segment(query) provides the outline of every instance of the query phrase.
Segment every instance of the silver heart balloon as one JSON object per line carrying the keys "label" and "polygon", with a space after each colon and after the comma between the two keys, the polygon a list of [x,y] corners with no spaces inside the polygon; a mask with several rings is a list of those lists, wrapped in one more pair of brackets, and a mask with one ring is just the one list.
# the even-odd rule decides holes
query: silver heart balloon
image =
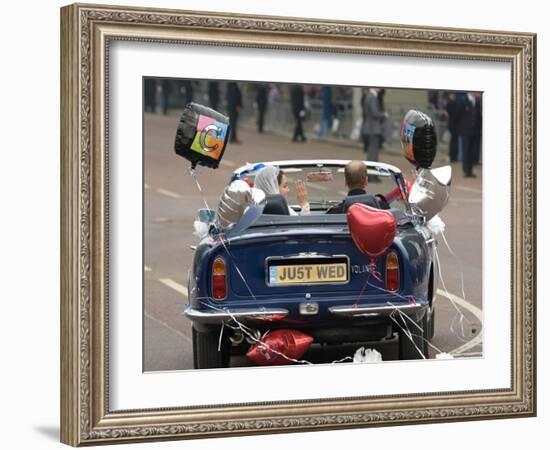
{"label": "silver heart balloon", "polygon": [[236,180],[226,187],[220,198],[217,210],[217,217],[220,228],[225,229],[238,222],[244,213],[246,209],[250,206],[259,204],[265,198],[265,194],[258,189],[252,188],[244,181],[240,180]]}
{"label": "silver heart balloon", "polygon": [[409,196],[409,202],[417,207],[426,218],[427,221],[442,211],[447,204],[450,194],[450,188],[452,176],[452,167],[449,165],[434,169],[426,169],[422,168],[418,170],[416,178],[411,188]]}

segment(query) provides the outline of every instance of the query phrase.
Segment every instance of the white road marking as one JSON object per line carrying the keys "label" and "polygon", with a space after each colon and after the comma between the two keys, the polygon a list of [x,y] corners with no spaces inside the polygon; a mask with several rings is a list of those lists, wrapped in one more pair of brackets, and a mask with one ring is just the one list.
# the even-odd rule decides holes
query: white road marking
{"label": "white road marking", "polygon": [[223,166],[230,167],[235,167],[238,165],[234,162],[229,160],[224,159],[219,163]]}
{"label": "white road marking", "polygon": [[459,185],[454,188],[465,191],[470,192],[481,194],[482,192],[482,190],[480,189],[464,186]]}
{"label": "white road marking", "polygon": [[167,190],[161,188],[157,188],[156,191],[159,193],[169,197],[179,199],[183,197],[180,194]]}
{"label": "white road marking", "polygon": [[148,272],[152,270],[151,268],[145,265],[144,267],[144,271]]}
{"label": "white road marking", "polygon": [[153,321],[166,328],[177,335],[192,343],[192,339],[191,338],[180,331],[172,327],[165,322],[153,316],[146,312],[144,312],[144,316],[149,319]]}
{"label": "white road marking", "polygon": [[187,297],[188,297],[188,289],[184,286],[176,282],[169,278],[162,278],[164,279],[159,279],[159,281],[167,286],[180,293]]}
{"label": "white road marking", "polygon": [[[481,309],[461,298],[453,294],[448,293],[441,289],[437,289],[437,294],[448,298],[454,302],[470,312],[477,318],[481,325],[483,325],[483,313]],[[482,343],[483,336],[481,330],[480,330],[476,336],[471,340],[449,352],[451,354],[454,356],[462,355],[467,351]]]}

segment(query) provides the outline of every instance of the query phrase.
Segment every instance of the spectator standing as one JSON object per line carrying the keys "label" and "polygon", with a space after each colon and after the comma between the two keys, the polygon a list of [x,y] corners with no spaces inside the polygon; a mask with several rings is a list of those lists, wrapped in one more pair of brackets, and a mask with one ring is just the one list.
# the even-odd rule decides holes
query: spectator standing
{"label": "spectator standing", "polygon": [[184,80],[182,84],[185,92],[184,91],[185,104],[187,104],[193,101],[194,92],[194,88],[193,83],[191,80]]}
{"label": "spectator standing", "polygon": [[210,107],[215,110],[217,110],[219,101],[219,82],[215,81],[209,81],[208,84],[208,94]]}
{"label": "spectator standing", "polygon": [[385,104],[384,99],[386,91],[384,88],[379,88],[377,97],[379,106],[381,112],[384,113],[384,117],[382,120],[382,136],[380,144],[380,148],[383,149],[383,145],[387,138],[391,138],[391,124],[388,118],[388,114],[386,114]]}
{"label": "spectator standing", "polygon": [[386,91],[384,88],[379,88],[381,89],[378,89],[377,97],[380,110],[383,112],[385,112],[385,104],[384,99]]}
{"label": "spectator standing", "polygon": [[436,111],[438,108],[438,103],[439,91],[435,90],[429,90],[427,95],[428,97],[428,103],[432,105]]}
{"label": "spectator standing", "polygon": [[146,112],[155,112],[155,107],[156,107],[155,103],[156,85],[155,79],[151,78],[145,78],[144,83],[144,104]]}
{"label": "spectator standing", "polygon": [[449,93],[446,107],[448,128],[450,135],[449,149],[449,153],[450,161],[454,162],[458,160],[458,145],[457,122],[457,108],[458,104],[454,93]]}
{"label": "spectator standing", "polygon": [[229,82],[227,85],[227,89],[226,96],[228,113],[230,124],[230,142],[235,143],[241,143],[238,138],[237,129],[238,131],[238,121],[239,115],[242,105],[242,97],[240,89],[236,82]]}
{"label": "spectator standing", "polygon": [[257,90],[256,101],[258,109],[258,133],[263,133],[264,129],[264,125],[265,113],[267,108],[268,98],[268,85],[262,83],[257,85]]}
{"label": "spectator standing", "polygon": [[295,126],[294,133],[292,140],[294,142],[305,142],[306,140],[303,131],[303,127],[302,122],[305,116],[305,95],[304,90],[302,85],[294,84],[291,89],[291,107],[295,122]]}
{"label": "spectator standing", "polygon": [[474,111],[474,121],[473,144],[473,164],[477,166],[480,162],[481,158],[482,130],[482,97],[480,91],[473,94],[475,102]]}
{"label": "spectator standing", "polygon": [[172,83],[170,79],[161,79],[161,109],[163,114],[166,115],[168,110],[169,103],[169,99],[171,95],[172,91]]}
{"label": "spectator standing", "polygon": [[328,131],[332,126],[333,109],[332,100],[332,90],[331,86],[325,85],[321,88],[322,102],[322,117],[319,132],[319,137],[322,138],[326,137]]}
{"label": "spectator standing", "polygon": [[[381,110],[378,95],[380,89],[376,88],[370,88],[364,97],[363,110],[363,123],[362,132],[364,143],[364,148],[367,160],[375,162],[379,161],[379,153],[381,148],[383,129],[383,122],[389,115]],[[371,178],[371,182],[378,182],[379,180],[375,176]]]}
{"label": "spectator standing", "polygon": [[474,146],[475,112],[475,100],[473,95],[469,93],[461,93],[457,95],[457,120],[458,148],[458,152],[462,154],[463,176],[469,178],[476,176],[473,172],[474,152]]}

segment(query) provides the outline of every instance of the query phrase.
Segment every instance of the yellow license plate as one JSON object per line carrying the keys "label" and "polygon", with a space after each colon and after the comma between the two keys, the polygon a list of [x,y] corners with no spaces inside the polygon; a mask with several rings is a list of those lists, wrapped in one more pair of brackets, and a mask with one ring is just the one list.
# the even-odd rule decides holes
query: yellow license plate
{"label": "yellow license plate", "polygon": [[326,263],[328,264],[279,265],[269,267],[269,285],[275,285],[311,284],[334,283],[343,283],[348,281],[348,271],[346,263]]}

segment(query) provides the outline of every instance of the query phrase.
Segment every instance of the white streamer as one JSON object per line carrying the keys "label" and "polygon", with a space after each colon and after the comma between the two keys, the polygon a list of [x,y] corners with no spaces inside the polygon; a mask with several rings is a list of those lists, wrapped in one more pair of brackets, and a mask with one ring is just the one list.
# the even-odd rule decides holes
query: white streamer
{"label": "white streamer", "polygon": [[[453,318],[451,322],[450,329],[452,333],[464,342],[468,341],[464,329],[464,322],[465,316],[455,302],[451,297],[445,285],[441,270],[441,265],[438,253],[437,246],[435,249],[435,256],[437,261],[438,267],[439,278],[445,291],[447,295],[446,297],[451,303],[457,312]],[[461,330],[461,337],[454,329],[454,324],[458,318],[459,316],[459,322]]]}

